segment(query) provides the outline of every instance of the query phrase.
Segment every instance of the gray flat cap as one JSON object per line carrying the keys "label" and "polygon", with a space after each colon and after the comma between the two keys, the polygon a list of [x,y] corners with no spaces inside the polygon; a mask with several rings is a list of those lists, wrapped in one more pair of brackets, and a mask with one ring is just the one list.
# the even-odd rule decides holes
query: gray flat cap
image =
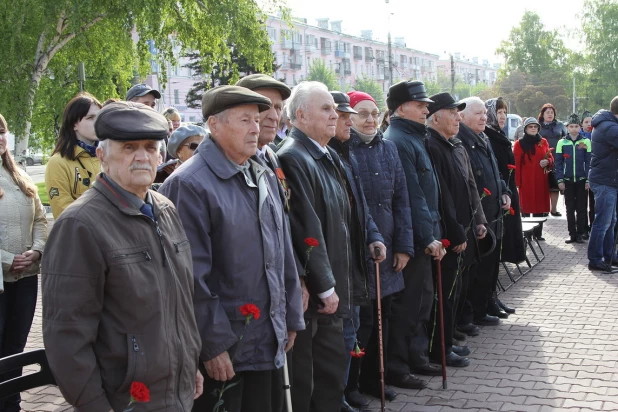
{"label": "gray flat cap", "polygon": [[160,99],[161,95],[159,91],[155,89],[152,89],[149,85],[142,83],[143,84],[138,84],[130,88],[127,92],[125,100],[129,101],[135,97],[139,97],[144,96],[148,94],[152,94],[156,99]]}
{"label": "gray flat cap", "polygon": [[286,100],[291,94],[291,89],[285,84],[277,80],[270,76],[263,74],[251,74],[240,79],[236,84],[236,86],[244,87],[254,91],[260,89],[274,89],[280,92],[283,100]]}
{"label": "gray flat cap", "polygon": [[225,110],[236,106],[253,104],[257,105],[260,112],[270,109],[271,103],[270,99],[244,87],[228,85],[224,85],[213,88],[204,93],[202,99],[202,112],[204,120],[207,120],[209,116],[219,113]]}
{"label": "gray flat cap", "polygon": [[168,121],[160,114],[148,106],[140,103],[121,101],[117,101],[109,104],[102,108],[98,115],[94,125],[96,134],[100,141],[108,139],[120,141],[145,140],[162,140],[166,138],[168,133]]}
{"label": "gray flat cap", "polygon": [[175,130],[171,135],[168,141],[167,151],[172,157],[176,158],[178,149],[187,138],[198,135],[206,137],[207,133],[205,129],[199,126],[195,125],[185,125],[187,126],[182,126]]}

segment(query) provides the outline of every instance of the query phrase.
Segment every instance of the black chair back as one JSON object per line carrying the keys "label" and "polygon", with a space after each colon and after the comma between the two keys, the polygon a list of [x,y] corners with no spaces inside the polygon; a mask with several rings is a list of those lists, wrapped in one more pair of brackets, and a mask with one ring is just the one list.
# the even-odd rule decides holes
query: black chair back
{"label": "black chair back", "polygon": [[56,383],[49,366],[44,349],[39,349],[31,351],[17,354],[0,359],[0,376],[10,371],[30,365],[39,364],[41,369],[34,373],[14,378],[0,383],[0,399],[31,389],[48,385],[55,385]]}

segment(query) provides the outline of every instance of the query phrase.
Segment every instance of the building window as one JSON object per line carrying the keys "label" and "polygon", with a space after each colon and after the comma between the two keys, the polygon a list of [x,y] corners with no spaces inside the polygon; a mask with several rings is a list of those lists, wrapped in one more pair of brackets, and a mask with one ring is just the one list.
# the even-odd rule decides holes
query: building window
{"label": "building window", "polygon": [[269,38],[274,41],[276,41],[276,29],[271,27],[268,27],[267,29]]}
{"label": "building window", "polygon": [[189,116],[189,122],[195,122],[196,117],[194,116]]}
{"label": "building window", "polygon": [[175,105],[179,105],[180,103],[179,95],[179,91],[178,89],[174,89],[174,103]]}

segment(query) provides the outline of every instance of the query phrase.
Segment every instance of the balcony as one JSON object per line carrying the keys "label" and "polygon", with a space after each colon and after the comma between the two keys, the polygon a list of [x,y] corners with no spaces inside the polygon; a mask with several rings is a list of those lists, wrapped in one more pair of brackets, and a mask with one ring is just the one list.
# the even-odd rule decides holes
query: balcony
{"label": "balcony", "polygon": [[380,63],[384,64],[385,63],[385,59],[384,55],[379,55],[376,57],[376,61],[379,65]]}
{"label": "balcony", "polygon": [[362,52],[358,52],[353,54],[353,58],[356,60],[362,60],[363,58]]}
{"label": "balcony", "polygon": [[302,68],[302,64],[299,62],[294,62],[290,63],[290,68],[293,70],[297,70]]}
{"label": "balcony", "polygon": [[321,48],[321,54],[324,55],[330,55],[332,53],[332,49],[333,48],[324,46],[324,47]]}
{"label": "balcony", "polygon": [[384,73],[378,73],[376,76],[376,80],[384,80],[385,78],[385,77]]}
{"label": "balcony", "polygon": [[306,52],[309,53],[313,53],[317,51],[317,47],[313,44],[307,44],[305,48]]}
{"label": "balcony", "polygon": [[349,52],[345,52],[340,50],[336,50],[335,53],[335,57],[341,58],[348,59],[350,58],[350,54]]}
{"label": "balcony", "polygon": [[351,75],[351,69],[349,68],[345,68],[344,71],[344,75]]}
{"label": "balcony", "polygon": [[376,58],[371,54],[366,54],[365,57],[365,62],[371,62]]}
{"label": "balcony", "polygon": [[280,64],[279,70],[289,70],[290,68],[290,63],[287,61]]}
{"label": "balcony", "polygon": [[408,68],[408,62],[403,62],[400,64],[401,68],[406,69]]}

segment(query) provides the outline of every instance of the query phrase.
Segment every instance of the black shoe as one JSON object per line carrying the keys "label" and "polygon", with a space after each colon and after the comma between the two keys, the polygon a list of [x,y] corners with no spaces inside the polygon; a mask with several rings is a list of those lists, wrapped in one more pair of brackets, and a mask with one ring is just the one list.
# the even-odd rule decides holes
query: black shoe
{"label": "black shoe", "polygon": [[571,244],[577,242],[577,241],[576,237],[572,236],[569,239],[565,240],[566,245],[567,244]]}
{"label": "black shoe", "polygon": [[499,307],[503,309],[506,313],[510,314],[514,314],[516,311],[516,309],[508,306],[502,302],[498,299],[496,299],[497,304],[498,302]]}
{"label": "black shoe", "polygon": [[468,336],[476,336],[480,334],[480,329],[475,325],[471,323],[469,323],[469,324],[457,326],[457,330],[467,335]]}
{"label": "black shoe", "polygon": [[465,341],[467,336],[466,334],[456,330],[454,330],[453,333],[453,338],[458,341]]}
{"label": "black shoe", "polygon": [[607,273],[615,273],[617,270],[614,269],[609,265],[603,262],[604,263],[597,264],[589,263],[588,268],[592,271],[603,271]]}
{"label": "black shoe", "polygon": [[427,387],[427,382],[418,378],[412,374],[408,374],[404,375],[400,375],[390,376],[387,379],[387,383],[393,386],[405,389],[423,389]]}
{"label": "black shoe", "polygon": [[545,241],[545,238],[541,236],[537,236],[534,238],[538,241]]}
{"label": "black shoe", "polygon": [[585,243],[585,242],[582,236],[578,235],[577,237],[576,235],[576,243],[580,244]]}
{"label": "black shoe", "polygon": [[509,317],[508,313],[501,308],[496,301],[492,298],[489,302],[487,309],[487,314],[493,316],[503,319],[505,319]]}
{"label": "black shoe", "polygon": [[427,363],[423,365],[414,366],[410,368],[412,372],[419,375],[430,376],[440,376],[442,375],[441,368],[430,363]]}
{"label": "black shoe", "polygon": [[354,407],[359,408],[367,407],[370,403],[370,401],[365,398],[358,390],[354,390],[347,393],[345,393],[345,398],[348,404]]}
{"label": "black shoe", "polygon": [[461,346],[453,345],[452,348],[452,352],[453,352],[462,357],[470,355],[470,349],[466,346]]}
{"label": "black shoe", "polygon": [[[457,355],[455,352],[451,352],[446,355],[446,365],[450,367],[465,367],[470,365],[470,361],[468,358]],[[436,359],[430,358],[431,362],[441,364],[441,358]]]}
{"label": "black shoe", "polygon": [[498,317],[494,316],[486,315],[486,316],[479,318],[474,319],[473,323],[476,325],[494,326],[500,324],[500,320]]}
{"label": "black shoe", "polygon": [[[381,389],[378,385],[378,387],[365,389],[361,388],[361,392],[367,394],[381,400]],[[394,401],[397,396],[397,392],[385,385],[385,400],[390,401]],[[425,385],[425,386],[421,387],[405,387],[403,388],[416,389],[421,389],[426,388],[426,383],[422,381]],[[406,376],[414,376],[412,375],[403,375]],[[413,377],[417,380],[419,378]]]}
{"label": "black shoe", "polygon": [[583,240],[589,240],[589,237],[590,239],[589,233],[584,234],[582,236]]}
{"label": "black shoe", "polygon": [[563,215],[559,212],[557,211],[555,212],[551,212],[551,215],[555,217],[560,217]]}
{"label": "black shoe", "polygon": [[360,412],[360,409],[356,408],[355,408],[350,405],[345,401],[342,401],[342,403],[340,411],[343,412]]}

